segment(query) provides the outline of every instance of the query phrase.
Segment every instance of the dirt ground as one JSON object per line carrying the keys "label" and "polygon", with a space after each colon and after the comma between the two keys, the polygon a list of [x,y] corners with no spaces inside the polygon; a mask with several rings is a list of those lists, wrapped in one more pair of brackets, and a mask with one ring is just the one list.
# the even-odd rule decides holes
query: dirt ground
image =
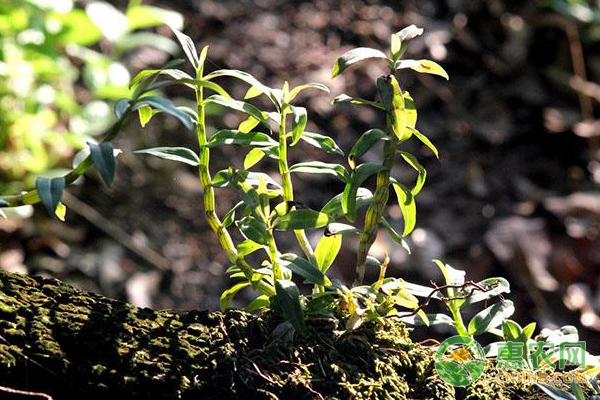
{"label": "dirt ground", "polygon": [[[418,129],[429,136],[441,151],[439,161],[424,148],[410,147],[428,169],[428,182],[417,200],[417,230],[411,235],[412,256],[381,234],[372,253],[381,256],[386,248],[392,259],[390,273],[421,284],[442,278],[430,259],[439,258],[465,271],[473,281],[492,276],[507,276],[514,290],[508,297],[518,303],[515,319],[524,324],[534,319],[540,328],[572,324],[579,327],[590,351],[600,353],[600,169],[598,104],[600,94],[600,42],[597,27],[535,2],[483,1],[406,1],[401,3],[374,1],[194,1],[153,3],[182,12],[186,19],[185,32],[201,45],[210,45],[209,69],[225,67],[246,70],[267,84],[322,82],[332,89],[330,96],[307,92],[300,100],[309,110],[309,130],[331,135],[345,152],[364,130],[383,125],[381,116],[371,110],[345,105],[331,106],[331,99],[341,93],[374,99],[374,79],[384,71],[376,62],[333,80],[329,79],[334,60],[345,51],[356,46],[387,47],[390,34],[411,23],[425,28],[425,36],[415,40],[409,51],[415,57],[432,58],[444,66],[451,76],[449,83],[434,77],[401,72],[399,79],[416,100],[419,113]],[[0,222],[1,268],[51,276],[106,295],[153,308],[217,309],[219,295],[228,283],[223,272],[228,266],[199,209],[201,195],[193,168],[133,155],[130,150],[161,145],[196,147],[193,136],[171,119],[155,118],[144,131],[133,122],[115,146],[123,148],[114,189],[107,191],[93,172],[69,192],[67,224],[48,220],[40,208],[31,220]],[[339,184],[320,178],[294,177],[298,200],[316,208],[343,189]],[[345,281],[351,280],[356,243],[348,241],[332,273]],[[146,49],[127,55],[132,71],[164,62],[163,56]],[[230,148],[213,153],[214,171],[231,164],[242,165],[243,153]],[[238,126],[240,115],[214,113],[209,119],[214,126]],[[222,214],[236,201],[233,193],[223,192],[217,204]],[[402,180],[415,179],[409,169],[399,168],[393,173]],[[291,160],[301,160],[308,149],[300,146],[291,150]],[[231,81],[232,94],[241,98],[246,88]],[[189,93],[172,89],[168,94],[189,102]],[[326,154],[309,153],[323,162]],[[390,207],[390,216],[398,215],[398,208]]]}

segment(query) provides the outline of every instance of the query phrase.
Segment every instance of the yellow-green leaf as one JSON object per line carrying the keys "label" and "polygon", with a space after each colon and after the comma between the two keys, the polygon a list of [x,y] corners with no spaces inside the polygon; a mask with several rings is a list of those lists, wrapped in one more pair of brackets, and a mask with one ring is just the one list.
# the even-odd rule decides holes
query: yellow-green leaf
{"label": "yellow-green leaf", "polygon": [[315,249],[315,257],[317,261],[318,266],[321,271],[326,272],[330,267],[333,263],[336,257],[340,250],[342,242],[342,235],[332,235],[328,236],[324,235],[317,245]]}

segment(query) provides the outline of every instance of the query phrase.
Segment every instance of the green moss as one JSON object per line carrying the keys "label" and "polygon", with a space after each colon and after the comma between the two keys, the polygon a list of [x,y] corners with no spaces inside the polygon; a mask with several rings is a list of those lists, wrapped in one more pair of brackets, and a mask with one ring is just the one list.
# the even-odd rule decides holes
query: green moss
{"label": "green moss", "polygon": [[525,398],[529,389],[496,383],[490,373],[468,388],[455,389],[441,380],[433,368],[433,350],[411,342],[403,325],[390,319],[379,325],[366,325],[352,332],[338,331],[336,322],[331,320],[309,321],[307,337],[290,337],[289,325],[271,313],[255,316],[240,311],[175,313],[137,308],[93,294],[82,292],[54,280],[47,280],[0,272],[0,331],[6,343],[0,343],[0,374],[15,384],[32,384],[25,373],[36,367],[36,389],[60,397],[75,389],[63,382],[77,382],[77,390],[84,392],[87,398],[182,399],[313,399],[439,399],[444,400],[463,399],[476,400]]}

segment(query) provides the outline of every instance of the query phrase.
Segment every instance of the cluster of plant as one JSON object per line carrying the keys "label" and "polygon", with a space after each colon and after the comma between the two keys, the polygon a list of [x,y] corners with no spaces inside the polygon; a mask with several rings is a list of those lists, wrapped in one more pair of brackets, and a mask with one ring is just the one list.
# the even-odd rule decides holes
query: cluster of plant
{"label": "cluster of plant", "polygon": [[182,17],[178,13],[140,4],[141,0],[131,0],[124,14],[109,3],[98,1],[87,2],[85,9],[76,8],[75,0],[50,1],[46,0],[8,0],[0,4],[0,169],[0,193],[17,192],[33,185],[36,176],[53,169],[51,173],[58,176],[65,171],[57,169],[88,141],[94,141],[93,137],[106,131],[113,121],[111,110],[114,101],[130,95],[128,86],[131,76],[121,61],[125,52],[143,46],[151,46],[174,55],[179,49],[176,43],[165,37],[142,29],[166,23],[182,26]]}
{"label": "cluster of plant", "polygon": [[[289,166],[288,153],[301,141],[339,159],[346,155],[329,135],[306,131],[308,110],[293,103],[300,92],[311,89],[328,92],[328,87],[319,83],[310,83],[291,88],[285,81],[281,88],[268,87],[246,72],[226,69],[205,73],[207,46],[198,53],[192,39],[172,28],[194,72],[190,74],[176,68],[184,60],[176,60],[159,69],[141,71],[130,83],[131,96],[116,103],[115,112],[117,119],[99,143],[90,143],[74,157],[73,170],[59,177],[37,177],[35,189],[16,195],[0,197],[0,217],[3,208],[41,203],[49,213],[63,219],[66,211],[61,199],[66,187],[94,165],[108,187],[114,180],[118,151],[111,143],[134,113],[143,127],[157,114],[164,113],[177,118],[186,128],[197,133],[198,151],[182,147],[162,147],[138,150],[139,154],[147,154],[197,167],[203,195],[203,208],[209,225],[216,235],[231,264],[226,273],[236,282],[222,293],[220,305],[227,309],[238,292],[251,287],[257,295],[246,307],[247,311],[269,308],[283,314],[298,334],[307,333],[306,319],[328,317],[344,321],[347,330],[391,316],[413,325],[451,325],[459,335],[470,337],[491,333],[502,340],[485,347],[486,356],[497,356],[499,344],[508,341],[527,344],[533,341],[535,322],[523,327],[508,318],[515,312],[513,303],[502,296],[511,290],[505,278],[489,278],[479,282],[465,281],[465,272],[435,260],[445,279],[445,285],[427,287],[386,276],[389,257],[379,260],[368,254],[380,228],[385,229],[395,241],[410,251],[404,239],[415,228],[416,216],[415,198],[424,185],[427,172],[415,155],[406,151],[404,143],[413,137],[437,155],[437,150],[430,140],[416,129],[417,112],[413,98],[401,87],[395,74],[402,68],[449,78],[442,67],[432,61],[403,59],[408,43],[423,31],[412,25],[392,35],[389,55],[373,48],[356,48],[339,57],[333,69],[334,78],[352,65],[368,59],[379,59],[387,63],[390,73],[376,80],[379,99],[371,100],[341,95],[332,100],[335,104],[346,103],[377,108],[383,116],[384,126],[370,129],[361,135],[346,156],[347,167],[341,161],[328,163],[308,160]],[[293,191],[293,174],[325,174],[334,176],[344,184],[344,190],[317,210],[306,207]],[[326,275],[338,256],[344,237],[357,236],[359,240],[355,279],[351,288]],[[206,126],[206,108],[211,104],[244,114],[245,118],[236,129],[222,129],[209,136]],[[247,149],[243,164],[216,171],[210,169],[211,150],[228,145],[235,145]],[[160,90],[170,85],[183,85],[192,91],[196,100],[196,109],[178,106],[160,94]],[[215,192],[223,188],[236,190],[240,201],[222,216],[217,215]],[[227,77],[236,79],[249,86],[243,100],[234,99],[217,81]],[[398,233],[385,213],[390,199],[390,191],[394,192],[403,217],[403,229]],[[410,187],[391,176],[392,168],[400,160],[416,172],[416,182]],[[279,231],[293,231],[301,253],[281,253],[278,248]],[[573,340],[573,329],[545,333],[536,339],[558,343]],[[582,400],[581,387],[573,385],[575,395],[541,385],[542,389],[554,398]],[[278,179],[255,169],[258,163],[273,162],[277,167]],[[442,301],[449,313],[424,313],[431,300]],[[366,267],[379,269],[379,278],[371,284],[363,284]],[[307,237],[306,230],[322,229],[322,236],[314,249]],[[483,303],[484,307],[467,322],[463,320],[465,308]],[[360,162],[364,155],[377,150],[382,143],[380,162]],[[262,109],[248,101],[259,96],[267,97],[270,109]],[[294,277],[302,279],[309,286],[301,292]],[[370,177],[375,177],[374,191],[365,186]],[[597,390],[597,382],[590,383]]]}

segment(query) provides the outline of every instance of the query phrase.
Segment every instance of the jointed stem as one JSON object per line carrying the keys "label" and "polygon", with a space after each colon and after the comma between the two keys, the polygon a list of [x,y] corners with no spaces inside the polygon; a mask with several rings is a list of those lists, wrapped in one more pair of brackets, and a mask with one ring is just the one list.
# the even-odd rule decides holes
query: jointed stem
{"label": "jointed stem", "polygon": [[[206,217],[209,225],[218,237],[220,245],[225,251],[230,262],[238,266],[242,271],[248,280],[252,280],[254,272],[253,268],[245,261],[243,257],[238,256],[236,248],[227,229],[222,223],[215,211],[215,199],[209,167],[210,155],[210,150],[207,146],[207,141],[205,123],[205,107],[203,95],[203,88],[200,86],[196,86],[196,95],[198,119],[197,124],[197,135],[200,153],[199,178],[203,191],[203,198]],[[274,288],[262,280],[253,284],[253,288],[267,295],[274,295]],[[202,80],[202,68],[197,73],[197,80]]]}
{"label": "jointed stem", "polygon": [[[294,201],[292,183],[287,161],[287,150],[286,125],[286,114],[282,111],[279,127],[279,171],[282,178],[283,197],[285,201]],[[312,247],[309,242],[304,230],[295,230],[294,232],[298,242],[304,254],[313,265],[318,265]]]}
{"label": "jointed stem", "polygon": [[378,226],[389,197],[390,174],[395,158],[395,154],[399,143],[390,126],[388,126],[389,140],[384,143],[384,150],[383,169],[377,176],[376,190],[374,194],[375,202],[369,206],[366,213],[364,229],[360,236],[360,241],[357,253],[357,263],[356,274],[353,286],[360,286],[364,278],[367,258],[369,250],[377,236]]}

